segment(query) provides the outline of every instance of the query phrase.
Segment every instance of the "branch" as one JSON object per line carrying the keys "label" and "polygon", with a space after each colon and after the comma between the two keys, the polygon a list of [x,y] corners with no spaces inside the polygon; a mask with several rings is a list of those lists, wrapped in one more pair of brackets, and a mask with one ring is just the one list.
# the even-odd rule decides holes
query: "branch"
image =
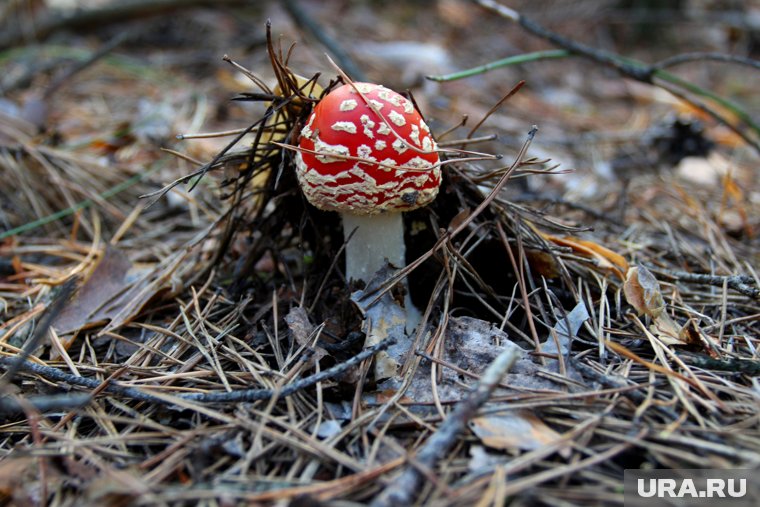
{"label": "branch", "polygon": [[37,411],[44,412],[67,411],[82,407],[90,401],[91,397],[88,393],[66,393],[68,394],[48,395],[42,395],[25,398],[7,397],[0,398],[0,415],[11,415],[25,412],[29,406]]}
{"label": "branch", "polygon": [[724,283],[729,288],[753,299],[760,299],[760,288],[752,286],[757,284],[755,279],[746,275],[732,275],[726,276],[684,272],[649,266],[651,270],[658,272],[682,282],[701,284],[719,287],[723,287]]}
{"label": "branch", "polygon": [[664,59],[652,65],[653,68],[660,69],[697,61],[712,61],[744,65],[755,69],[760,70],[760,61],[753,59],[736,55],[730,55],[714,52],[693,52],[678,55]]}
{"label": "branch", "polygon": [[[324,380],[338,376],[396,343],[397,337],[390,337],[384,341],[363,350],[351,358],[328,369],[289,384],[279,390],[265,389],[247,389],[228,392],[208,393],[187,393],[177,394],[177,398],[205,403],[231,403],[248,402],[276,398],[284,398]],[[67,383],[71,385],[93,389],[101,388],[102,384],[99,380],[74,375],[55,368],[11,357],[1,357],[0,362],[0,367],[11,368],[16,364],[18,369],[39,375],[45,379]],[[103,390],[110,393],[137,400],[167,405],[166,401],[150,394],[149,390],[145,390],[124,386],[111,381]]]}

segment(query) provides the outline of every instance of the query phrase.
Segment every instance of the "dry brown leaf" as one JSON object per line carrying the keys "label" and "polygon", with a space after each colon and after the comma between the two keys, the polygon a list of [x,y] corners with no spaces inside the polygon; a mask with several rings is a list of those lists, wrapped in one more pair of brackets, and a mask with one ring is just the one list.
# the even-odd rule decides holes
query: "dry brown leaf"
{"label": "dry brown leaf", "polygon": [[[469,424],[470,428],[483,444],[491,448],[509,451],[531,451],[554,443],[561,439],[561,435],[549,427],[533,413],[523,410],[494,414],[473,418]],[[559,452],[564,457],[568,457],[570,450],[564,446]]]}
{"label": "dry brown leaf", "polygon": [[560,277],[560,269],[555,257],[551,253],[539,250],[531,249],[526,249],[525,253],[532,272],[547,279],[554,279]]}
{"label": "dry brown leaf", "polygon": [[670,317],[668,313],[663,312],[659,317],[655,318],[649,330],[654,333],[661,341],[667,345],[684,345],[688,344],[685,340],[687,336],[679,325]]}
{"label": "dry brown leaf", "polygon": [[623,287],[624,294],[628,303],[632,305],[639,315],[646,315],[655,319],[659,317],[663,312],[665,308],[665,304],[660,290],[659,283],[652,273],[644,267],[640,266],[633,266],[628,270]]}
{"label": "dry brown leaf", "polygon": [[123,252],[112,246],[108,246],[92,272],[73,300],[68,304],[54,322],[53,327],[62,335],[102,324],[110,317],[107,311],[102,310],[103,305],[110,300],[126,287],[127,274],[132,264]]}
{"label": "dry brown leaf", "polygon": [[625,258],[621,255],[613,251],[594,242],[568,236],[564,237],[560,237],[545,233],[539,232],[543,238],[560,246],[570,247],[576,253],[584,256],[593,258],[599,267],[612,271],[621,279],[625,279],[624,273],[628,271],[629,265]]}
{"label": "dry brown leaf", "polygon": [[296,343],[303,347],[307,347],[315,351],[314,357],[311,360],[319,360],[327,354],[327,350],[312,344],[313,335],[316,328],[310,321],[306,310],[302,307],[293,307],[285,317],[285,321]]}
{"label": "dry brown leaf", "polygon": [[[184,264],[191,252],[188,247],[173,254],[158,265],[140,273],[139,277],[135,276],[136,280],[130,284],[126,290],[119,295],[101,311],[107,312],[110,321],[100,333],[101,335],[113,330],[131,321],[148,303],[166,292],[175,293],[181,290],[182,280],[186,273],[182,273]],[[192,263],[187,263],[187,266],[192,266]]]}

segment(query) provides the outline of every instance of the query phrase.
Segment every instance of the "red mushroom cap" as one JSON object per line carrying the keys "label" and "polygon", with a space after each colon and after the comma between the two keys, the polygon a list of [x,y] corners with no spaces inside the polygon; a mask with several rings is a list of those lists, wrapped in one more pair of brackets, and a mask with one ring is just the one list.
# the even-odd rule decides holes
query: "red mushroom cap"
{"label": "red mushroom cap", "polygon": [[320,209],[367,215],[390,211],[407,211],[426,205],[436,197],[441,179],[441,174],[437,147],[428,127],[410,101],[396,92],[379,85],[367,83],[355,83],[344,85],[332,91],[317,104],[301,133],[296,159],[297,173],[301,187],[310,203]]}

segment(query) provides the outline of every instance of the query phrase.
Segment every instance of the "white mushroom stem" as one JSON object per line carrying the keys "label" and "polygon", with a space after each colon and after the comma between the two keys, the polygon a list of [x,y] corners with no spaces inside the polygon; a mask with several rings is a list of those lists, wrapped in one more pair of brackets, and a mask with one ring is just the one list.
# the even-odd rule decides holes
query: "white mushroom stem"
{"label": "white mushroom stem", "polygon": [[[399,211],[375,215],[361,215],[342,213],[344,236],[348,241],[345,248],[346,264],[346,277],[348,281],[355,280],[361,280],[366,283],[388,262],[393,266],[400,269],[406,266],[405,254],[404,229],[402,215]],[[406,330],[409,334],[416,328],[421,318],[420,313],[412,303],[409,294],[407,282],[404,278],[403,287],[407,290],[404,303],[406,315]]]}
{"label": "white mushroom stem", "polygon": [[359,215],[346,213],[342,213],[344,236],[348,241],[345,251],[346,259],[346,280],[361,280],[367,283],[385,264],[386,260],[395,267],[402,269],[405,265],[405,250],[403,222],[401,213],[396,212],[374,215]]}

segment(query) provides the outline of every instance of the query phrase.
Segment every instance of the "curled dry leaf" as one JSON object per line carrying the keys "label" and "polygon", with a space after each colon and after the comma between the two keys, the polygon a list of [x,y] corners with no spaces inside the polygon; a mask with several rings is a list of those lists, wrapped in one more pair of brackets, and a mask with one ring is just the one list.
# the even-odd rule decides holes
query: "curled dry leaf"
{"label": "curled dry leaf", "polygon": [[628,271],[623,288],[627,302],[632,305],[639,315],[646,315],[656,320],[663,312],[665,308],[665,304],[660,290],[659,283],[654,275],[644,267],[640,266],[633,266]]}
{"label": "curled dry leaf", "polygon": [[629,264],[623,256],[609,249],[594,242],[568,236],[560,237],[538,231],[543,238],[557,245],[571,248],[573,252],[582,256],[592,258],[600,268],[613,272],[621,279],[625,279],[624,275],[629,269]]}
{"label": "curled dry leaf", "polygon": [[53,323],[53,327],[61,334],[65,334],[102,324],[112,317],[117,308],[110,306],[108,310],[104,308],[105,304],[126,288],[129,270],[133,267],[126,255],[116,247],[108,246],[76,296],[67,305]]}
{"label": "curled dry leaf", "polygon": [[653,319],[650,331],[656,335],[667,345],[682,345],[686,343],[685,336],[681,331],[681,327],[675,322],[665,310],[665,303],[660,288],[658,280],[649,270],[642,266],[634,266],[629,269],[626,278],[623,288],[626,299],[634,308],[639,315],[645,315]]}

